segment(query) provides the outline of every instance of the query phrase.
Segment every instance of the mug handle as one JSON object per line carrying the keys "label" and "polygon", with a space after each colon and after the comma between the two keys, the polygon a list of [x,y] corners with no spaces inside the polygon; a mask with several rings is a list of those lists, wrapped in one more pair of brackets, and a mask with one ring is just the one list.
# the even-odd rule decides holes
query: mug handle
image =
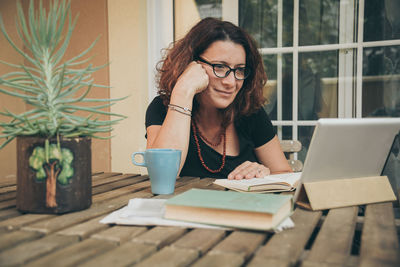
{"label": "mug handle", "polygon": [[[131,157],[132,161],[132,163],[138,166],[146,166],[145,161],[144,152],[134,152]],[[138,154],[138,155],[142,155],[143,159],[143,161],[144,162],[140,163],[135,160],[135,156]]]}

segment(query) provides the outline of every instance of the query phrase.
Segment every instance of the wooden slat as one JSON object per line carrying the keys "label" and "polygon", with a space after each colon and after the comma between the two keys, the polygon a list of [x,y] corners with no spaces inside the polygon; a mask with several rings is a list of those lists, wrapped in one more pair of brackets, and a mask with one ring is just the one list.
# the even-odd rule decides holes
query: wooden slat
{"label": "wooden slat", "polygon": [[0,202],[0,210],[5,209],[7,209],[16,207],[16,200],[14,199],[9,199],[11,200],[7,200]]}
{"label": "wooden slat", "polygon": [[130,185],[135,184],[148,179],[148,178],[142,176],[138,176],[130,179],[122,179],[112,182],[93,187],[92,192],[94,195],[97,194],[114,190],[120,188],[125,187]]}
{"label": "wooden slat", "polygon": [[321,265],[324,263],[330,264],[345,265],[349,259],[353,240],[358,210],[358,207],[352,207],[332,209],[329,212],[312,246],[312,249],[304,261],[302,266],[312,266]]}
{"label": "wooden slat", "polygon": [[301,150],[302,146],[301,142],[297,140],[280,140],[280,144],[283,152],[298,152]]}
{"label": "wooden slat", "polygon": [[120,226],[116,225],[108,229],[95,234],[91,236],[91,238],[96,239],[104,240],[118,244],[121,244],[133,239],[135,237],[147,231],[147,227],[143,226]]}
{"label": "wooden slat", "polygon": [[[290,260],[277,259],[271,258],[267,258],[255,257],[248,266],[264,266],[283,267],[287,267],[298,266],[296,265],[292,265],[290,261]],[[318,267],[327,267],[325,266],[315,266]],[[340,266],[336,266],[334,267],[338,267]]]}
{"label": "wooden slat", "polygon": [[176,183],[178,187],[187,186],[185,185],[191,184],[197,182],[199,182],[201,179],[198,177],[180,177],[181,178],[177,179],[177,182]]}
{"label": "wooden slat", "polygon": [[[93,202],[103,202],[107,200],[109,200],[113,198],[117,198],[127,194],[129,194],[133,192],[143,191],[149,187],[151,182],[147,181],[143,181],[145,182],[141,182],[137,183],[110,191],[108,192],[101,193],[93,196]],[[147,195],[152,193],[150,191],[146,191]]]}
{"label": "wooden slat", "polygon": [[16,198],[16,191],[9,191],[11,192],[2,193],[0,196],[0,201],[4,201],[14,199]]}
{"label": "wooden slat", "polygon": [[0,179],[0,188],[16,185],[16,177],[4,177]]}
{"label": "wooden slat", "polygon": [[295,265],[303,252],[303,250],[311,236],[322,214],[321,212],[314,212],[296,208],[292,216],[291,217],[295,224],[295,228],[288,229],[273,235],[264,246],[257,251],[254,258],[250,261],[249,266],[267,266],[266,264],[270,263],[272,258],[284,265],[285,261],[289,265]]}
{"label": "wooden slat", "polygon": [[0,229],[2,228],[10,230],[14,230],[19,229],[24,226],[43,220],[47,220],[56,216],[57,215],[39,214],[25,214],[20,216],[2,221],[0,223]]}
{"label": "wooden slat", "polygon": [[144,261],[140,262],[135,266],[139,267],[156,266],[164,267],[175,266],[187,266],[197,259],[199,255],[197,251],[193,250],[182,249],[173,247],[165,247],[165,248],[145,259]]}
{"label": "wooden slat", "polygon": [[0,266],[10,266],[21,265],[53,251],[63,248],[73,243],[76,243],[80,241],[77,237],[61,236],[56,235],[52,235],[30,242],[24,243],[13,248],[4,251],[0,253]]}
{"label": "wooden slat", "polygon": [[43,236],[43,234],[41,233],[36,232],[18,231],[14,231],[4,234],[2,234],[0,238],[1,242],[0,243],[0,251],[14,247],[19,244],[25,242],[37,239]]}
{"label": "wooden slat", "polygon": [[124,174],[122,175],[121,175],[109,177],[106,179],[96,179],[92,180],[92,186],[96,187],[97,186],[105,184],[110,183],[117,181],[131,178],[140,176],[137,174]]}
{"label": "wooden slat", "polygon": [[[363,216],[358,216],[357,218],[356,229],[360,231],[362,231],[363,225],[364,225],[365,217]],[[399,218],[395,218],[394,220],[395,226],[397,230],[397,232],[399,232],[400,234],[400,220]]]}
{"label": "wooden slat", "polygon": [[115,210],[120,208],[128,203],[129,199],[136,197],[151,197],[151,194],[146,193],[142,192],[138,192],[133,194],[124,195],[120,197],[109,201],[104,203],[99,203],[98,205],[94,205],[89,209],[81,211],[70,213],[60,216],[55,217],[48,220],[42,221],[23,227],[24,230],[33,231],[37,231],[48,234],[53,232],[58,231],[76,224],[84,222],[93,218],[99,216],[110,213]]}
{"label": "wooden slat", "polygon": [[83,267],[115,267],[130,266],[139,262],[143,259],[147,257],[156,252],[157,249],[155,245],[126,242],[120,246],[97,257],[89,260],[78,266]]}
{"label": "wooden slat", "polygon": [[90,220],[83,223],[78,224],[60,231],[56,234],[62,235],[73,236],[77,236],[81,239],[85,239],[89,237],[91,235],[95,233],[109,228],[111,226],[98,222],[105,216],[99,216],[101,217],[96,217]]}
{"label": "wooden slat", "polygon": [[303,163],[300,160],[288,159],[288,163],[293,171],[294,172],[298,172],[302,171],[303,167]]}
{"label": "wooden slat", "polygon": [[[209,253],[197,261],[192,265],[190,266],[195,267],[238,267],[243,266],[244,260],[243,256],[232,253]],[[264,265],[260,265],[258,266],[262,266]]]}
{"label": "wooden slat", "polygon": [[19,216],[21,216],[21,213],[15,209],[7,209],[5,210],[1,210],[0,213],[0,222],[7,219]]}
{"label": "wooden slat", "polygon": [[195,229],[190,232],[172,244],[171,243],[171,247],[183,248],[184,249],[197,250],[200,255],[205,254],[209,250],[216,244],[222,240],[226,235],[226,231],[222,230],[206,229]]}
{"label": "wooden slat", "polygon": [[100,240],[88,239],[81,242],[74,244],[63,249],[42,257],[26,265],[31,267],[38,266],[36,267],[49,266],[60,266],[58,267],[67,266],[75,266],[80,263],[92,257],[107,251],[117,246],[114,243]]}
{"label": "wooden slat", "polygon": [[392,203],[385,203],[371,204],[366,206],[364,226],[362,232],[360,256],[360,266],[400,266],[400,257],[399,242],[394,221],[394,217]]}
{"label": "wooden slat", "polygon": [[212,253],[233,253],[241,256],[247,259],[256,251],[269,235],[269,233],[263,232],[254,232],[234,231],[227,237],[211,250]]}
{"label": "wooden slat", "polygon": [[122,175],[122,173],[116,172],[108,172],[106,173],[102,173],[94,175],[92,175],[92,180],[98,180],[107,178],[119,175]]}
{"label": "wooden slat", "polygon": [[211,184],[212,184],[215,179],[209,178],[205,178],[201,179],[195,179],[191,180],[187,183],[185,183],[181,186],[176,188],[174,194],[174,195],[182,193],[192,188],[205,188]]}
{"label": "wooden slat", "polygon": [[154,245],[159,249],[165,246],[170,244],[186,233],[187,229],[178,227],[174,227],[156,226],[150,230],[132,239],[132,242],[144,244],[150,244]]}
{"label": "wooden slat", "polygon": [[[191,188],[193,188],[195,184],[201,181],[200,178],[194,177],[185,177],[181,178],[176,181],[174,193],[170,195],[156,195],[153,197],[159,199],[159,198],[163,199],[173,197],[171,196],[176,195],[186,191]],[[151,193],[151,188],[149,184],[149,187],[144,190],[145,191]],[[203,181],[203,183],[208,183],[207,181]]]}
{"label": "wooden slat", "polygon": [[303,167],[303,163],[299,160],[295,160],[294,157],[294,153],[297,152],[301,151],[302,145],[300,141],[296,140],[280,140],[280,144],[283,152],[285,152],[285,153],[288,158],[288,162],[293,171],[296,172],[302,171]]}
{"label": "wooden slat", "polygon": [[16,185],[9,185],[11,186],[0,187],[0,195],[6,193],[16,191]]}
{"label": "wooden slat", "polygon": [[241,266],[260,246],[265,240],[269,234],[264,232],[253,232],[235,231],[228,236],[224,239],[207,253],[206,255],[196,262],[193,266]]}

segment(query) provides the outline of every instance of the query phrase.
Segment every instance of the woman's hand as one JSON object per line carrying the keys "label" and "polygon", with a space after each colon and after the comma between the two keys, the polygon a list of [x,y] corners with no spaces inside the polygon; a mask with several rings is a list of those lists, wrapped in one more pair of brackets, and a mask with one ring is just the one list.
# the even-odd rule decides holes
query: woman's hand
{"label": "woman's hand", "polygon": [[238,180],[242,179],[259,178],[263,177],[270,174],[270,169],[263,165],[255,162],[245,161],[245,162],[241,164],[237,167],[228,175],[228,179],[234,179]]}
{"label": "woman's hand", "polygon": [[201,92],[207,88],[209,82],[209,78],[205,70],[202,65],[198,63],[193,61],[187,67],[184,72],[180,75],[174,88],[174,91],[179,90],[183,90],[183,91],[192,93],[194,97],[194,95]]}

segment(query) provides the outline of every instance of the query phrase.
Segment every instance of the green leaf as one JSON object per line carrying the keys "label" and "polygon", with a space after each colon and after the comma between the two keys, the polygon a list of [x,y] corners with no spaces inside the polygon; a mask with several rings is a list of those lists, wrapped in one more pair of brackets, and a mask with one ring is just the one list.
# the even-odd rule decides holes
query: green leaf
{"label": "green leaf", "polygon": [[51,144],[49,147],[49,160],[53,160],[55,159],[61,161],[62,157],[61,151],[60,151],[58,146],[55,144]]}
{"label": "green leaf", "polygon": [[[57,65],[64,55],[69,43],[73,30],[74,29],[77,22],[78,16],[74,19],[74,21],[71,26],[71,22],[69,22],[68,27],[68,31],[63,43],[52,59],[52,60],[56,66]],[[71,19],[70,16],[69,19]]]}
{"label": "green leaf", "polygon": [[43,155],[45,155],[45,159],[46,163],[49,163],[50,151],[49,139],[46,139],[45,142],[45,152],[44,150],[45,154]]}
{"label": "green leaf", "polygon": [[29,166],[36,170],[39,170],[43,165],[45,161],[45,152],[43,147],[35,147],[30,157],[29,158]]}

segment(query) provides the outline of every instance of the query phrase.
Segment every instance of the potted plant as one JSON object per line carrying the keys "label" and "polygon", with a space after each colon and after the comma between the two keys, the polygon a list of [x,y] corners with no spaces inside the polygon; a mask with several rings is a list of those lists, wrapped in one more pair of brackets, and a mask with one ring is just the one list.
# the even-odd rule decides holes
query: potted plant
{"label": "potted plant", "polygon": [[17,47],[8,34],[0,15],[0,29],[10,44],[23,58],[26,63],[19,65],[5,62],[0,59],[1,63],[17,69],[0,77],[0,92],[22,99],[30,109],[18,115],[5,109],[0,114],[9,118],[9,122],[0,122],[0,137],[4,140],[0,145],[0,149],[16,138],[17,142],[17,208],[24,212],[47,213],[63,213],[88,208],[91,204],[91,138],[107,138],[100,134],[112,131],[112,126],[125,118],[122,114],[115,114],[105,110],[120,99],[93,99],[86,97],[93,87],[109,88],[106,86],[95,84],[92,78],[92,73],[106,66],[93,67],[85,56],[95,44],[97,40],[88,48],[71,59],[64,58],[77,18],[72,21],[69,1],[52,0],[47,10],[43,7],[42,0],[36,9],[33,0],[31,0],[26,18],[19,0],[17,4],[17,31],[24,45],[24,49]]}

